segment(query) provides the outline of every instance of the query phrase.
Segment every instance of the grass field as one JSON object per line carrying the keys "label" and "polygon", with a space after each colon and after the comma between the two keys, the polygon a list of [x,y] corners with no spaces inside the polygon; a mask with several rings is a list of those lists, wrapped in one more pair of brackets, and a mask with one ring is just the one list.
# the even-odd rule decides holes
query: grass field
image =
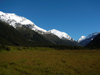
{"label": "grass field", "polygon": [[29,50],[26,48],[25,47],[23,52],[23,50],[18,48],[20,51],[15,50],[13,51],[12,49],[16,49],[12,47],[11,51],[4,51],[0,52],[0,75],[100,75],[100,50],[56,50],[48,48],[30,48],[30,50]]}

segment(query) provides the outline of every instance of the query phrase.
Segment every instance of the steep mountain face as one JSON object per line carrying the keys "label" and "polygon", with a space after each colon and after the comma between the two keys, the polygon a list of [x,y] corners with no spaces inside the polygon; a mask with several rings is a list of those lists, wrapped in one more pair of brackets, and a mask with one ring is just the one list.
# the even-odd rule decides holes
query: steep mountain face
{"label": "steep mountain face", "polygon": [[95,48],[100,48],[100,33],[94,38],[95,39],[89,42],[91,43],[87,44],[86,48],[87,47],[92,48],[97,49]]}
{"label": "steep mountain face", "polygon": [[85,46],[88,45],[93,39],[94,41],[94,39],[100,32],[94,32],[96,33],[89,34],[87,37],[83,36],[78,40],[79,44],[83,45],[81,46]]}
{"label": "steep mountain face", "polygon": [[65,39],[73,41],[75,40],[71,38],[67,33],[59,31],[55,29],[53,29],[48,31],[51,32],[51,33],[56,35],[57,36],[61,39],[65,40]]}

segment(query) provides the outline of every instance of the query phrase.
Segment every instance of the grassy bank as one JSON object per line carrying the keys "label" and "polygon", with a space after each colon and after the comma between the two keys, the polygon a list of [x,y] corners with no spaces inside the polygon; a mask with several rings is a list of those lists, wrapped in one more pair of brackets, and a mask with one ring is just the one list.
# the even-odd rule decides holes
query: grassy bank
{"label": "grassy bank", "polygon": [[[55,50],[51,48],[39,48],[37,47],[33,48],[29,47],[31,48],[24,47],[26,48],[22,47],[12,47],[11,46],[10,51],[4,51],[0,52],[0,75],[100,75],[100,50]],[[18,50],[19,48],[19,52]]]}

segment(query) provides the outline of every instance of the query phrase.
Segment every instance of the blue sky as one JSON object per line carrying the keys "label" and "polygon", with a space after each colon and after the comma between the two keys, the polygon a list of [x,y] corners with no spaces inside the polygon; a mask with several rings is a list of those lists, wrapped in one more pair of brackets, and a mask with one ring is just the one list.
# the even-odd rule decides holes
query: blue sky
{"label": "blue sky", "polygon": [[70,35],[70,36],[76,40],[80,38],[80,36],[84,35],[86,36],[91,33],[95,32],[99,32],[100,30],[100,0],[0,0],[0,11],[2,11],[6,13],[14,13],[20,16],[23,16],[27,18],[33,22],[38,26],[44,29],[48,30],[55,29],[65,32]]}

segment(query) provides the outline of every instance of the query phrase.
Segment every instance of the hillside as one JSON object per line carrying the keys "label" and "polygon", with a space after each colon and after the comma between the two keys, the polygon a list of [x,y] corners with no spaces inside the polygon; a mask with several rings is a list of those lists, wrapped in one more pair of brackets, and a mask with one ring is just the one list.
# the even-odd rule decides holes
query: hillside
{"label": "hillside", "polygon": [[83,46],[87,46],[93,39],[94,41],[94,39],[100,32],[95,32],[91,34],[90,34],[87,36],[81,36],[81,38],[79,38],[78,43],[82,45]]}
{"label": "hillside", "polygon": [[0,44],[5,45],[10,45],[23,46],[32,46],[30,42],[25,39],[22,35],[11,26],[9,26],[9,25],[5,23],[0,21]]}
{"label": "hillside", "polygon": [[35,31],[31,30],[25,26],[21,26],[23,27],[17,27],[16,30],[29,41],[31,41],[36,44],[50,44],[50,41],[45,38],[40,34],[39,34],[36,32]]}
{"label": "hillside", "polygon": [[86,46],[86,47],[93,48],[100,48],[100,33]]}

